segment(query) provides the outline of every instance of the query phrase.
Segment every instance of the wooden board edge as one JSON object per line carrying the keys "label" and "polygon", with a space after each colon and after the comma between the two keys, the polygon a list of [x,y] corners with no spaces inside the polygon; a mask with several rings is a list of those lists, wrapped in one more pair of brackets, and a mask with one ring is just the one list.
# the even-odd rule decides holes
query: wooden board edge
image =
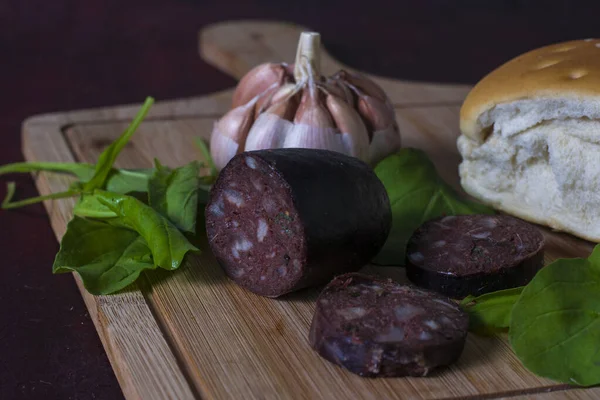
{"label": "wooden board edge", "polygon": [[[233,89],[227,89],[203,95],[187,98],[157,101],[152,107],[145,120],[162,119],[170,119],[190,117],[198,118],[219,116],[229,111]],[[37,114],[26,118],[22,123],[22,132],[27,131],[29,127],[40,125],[48,125],[62,127],[69,124],[114,121],[130,121],[140,109],[142,103],[137,103],[77,110]]]}
{"label": "wooden board edge", "polygon": [[[88,293],[79,277],[73,274],[95,327],[124,395],[128,400],[135,399],[195,399],[199,397],[183,372],[175,355],[172,350],[143,293],[137,289],[129,293],[133,300],[123,301],[111,296],[95,296]],[[62,134],[62,125],[56,124],[23,123],[22,136],[22,151],[26,160],[37,160],[32,143],[38,140],[49,145],[60,147],[72,155]],[[143,327],[147,332],[139,337],[153,337],[152,347],[145,343],[138,343],[133,346],[131,341],[137,339],[133,336],[127,338],[128,342],[126,346],[113,336],[114,324],[125,324]],[[63,178],[53,178],[49,174],[41,173],[33,178],[41,195],[55,191],[50,186],[58,186],[54,179],[63,179],[63,189],[67,188],[68,182]],[[56,218],[51,217],[56,214],[56,202],[46,201],[44,205],[56,236],[59,242],[66,228],[57,226]],[[131,359],[127,354],[133,348],[137,350],[142,349],[146,352],[140,354],[146,362],[136,368],[121,362],[123,358]],[[111,309],[113,298],[123,313],[131,318],[140,317],[141,321],[115,321],[115,316]],[[145,376],[149,367],[153,373],[168,376],[167,380],[149,381],[156,385],[142,387],[134,382],[149,382]],[[165,381],[173,386],[165,388]]]}

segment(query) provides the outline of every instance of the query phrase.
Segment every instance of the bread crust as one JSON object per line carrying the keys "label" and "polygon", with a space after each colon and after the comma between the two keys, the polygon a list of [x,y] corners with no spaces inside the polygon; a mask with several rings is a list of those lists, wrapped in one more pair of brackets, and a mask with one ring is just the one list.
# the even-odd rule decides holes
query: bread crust
{"label": "bread crust", "polygon": [[470,91],[461,108],[460,115],[460,129],[463,135],[479,142],[485,139],[486,129],[479,122],[481,115],[499,104],[526,99],[557,98],[569,98],[585,100],[593,97],[596,102],[600,97],[600,39],[586,39],[559,43],[530,51],[511,60],[489,73]]}

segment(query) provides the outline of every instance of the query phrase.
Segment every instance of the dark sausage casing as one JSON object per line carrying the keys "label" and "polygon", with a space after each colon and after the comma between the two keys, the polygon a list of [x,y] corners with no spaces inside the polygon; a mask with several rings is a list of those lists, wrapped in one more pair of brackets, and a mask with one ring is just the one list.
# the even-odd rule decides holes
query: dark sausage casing
{"label": "dark sausage casing", "polygon": [[490,292],[526,285],[543,266],[544,254],[544,238],[540,231],[532,225],[516,218],[504,215],[462,215],[441,217],[427,222],[414,232],[407,245],[407,261],[406,270],[408,279],[418,286],[438,292],[454,298],[462,298],[468,295],[478,296]]}
{"label": "dark sausage casing", "polygon": [[228,276],[238,284],[259,295],[275,297],[303,288],[325,284],[336,275],[357,270],[370,261],[383,246],[391,228],[391,207],[385,188],[369,166],[358,159],[332,151],[308,149],[275,149],[246,152],[236,155],[220,173],[211,191],[206,209],[206,229],[211,250]]}

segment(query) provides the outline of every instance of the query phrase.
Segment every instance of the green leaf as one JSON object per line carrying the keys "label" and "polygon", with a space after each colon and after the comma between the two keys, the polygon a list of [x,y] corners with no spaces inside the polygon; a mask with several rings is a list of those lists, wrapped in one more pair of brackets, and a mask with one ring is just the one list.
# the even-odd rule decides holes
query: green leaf
{"label": "green leaf", "polygon": [[129,140],[147,114],[155,99],[148,97],[138,113],[132,122],[119,138],[116,140],[101,153],[98,159],[94,175],[84,186],[84,190],[89,192],[103,187],[112,169],[112,167],[117,157]]}
{"label": "green leaf", "polygon": [[565,383],[584,386],[600,384],[600,245],[597,245],[588,259],[559,259],[540,270],[527,286],[513,308],[509,331],[509,339],[515,353],[525,366],[535,374]]}
{"label": "green leaf", "polygon": [[83,163],[44,162],[19,162],[21,163],[16,163],[0,166],[0,175],[11,173],[27,173],[44,171],[47,172],[66,173],[75,176],[82,181],[88,181],[94,174],[95,169],[94,165]]}
{"label": "green leaf", "polygon": [[53,273],[76,272],[81,278],[87,291],[95,295],[101,295],[113,293],[127,286],[136,280],[143,270],[156,268],[152,259],[151,253],[144,239],[134,231],[115,227],[105,223],[74,217],[69,223],[65,234],[62,239],[60,247],[53,266]]}
{"label": "green leaf", "polygon": [[483,335],[490,335],[499,331],[505,330],[509,327],[512,308],[519,298],[524,287],[518,287],[484,294],[477,297],[469,296],[462,300],[460,304],[463,309],[469,314],[469,330],[475,333]]}
{"label": "green leaf", "polygon": [[138,232],[146,241],[152,253],[154,261],[159,267],[169,270],[173,270],[178,268],[187,252],[192,251],[199,251],[169,220],[141,201],[131,196],[96,190],[94,194],[100,203],[106,206],[118,216],[115,221],[110,221]]}
{"label": "green leaf", "polygon": [[151,177],[154,173],[154,169],[138,169],[134,170],[126,169],[112,169],[108,176],[105,186],[103,189],[111,192],[125,194],[133,192],[148,192],[148,184]]}
{"label": "green leaf", "polygon": [[163,166],[156,160],[156,166],[154,175],[150,178],[148,193],[149,205],[155,210],[164,216],[182,231],[191,233],[195,233],[197,215],[199,175],[200,163],[194,162],[173,170]]}
{"label": "green leaf", "polygon": [[[122,194],[128,194],[132,195],[146,193],[148,190],[148,183],[155,170],[153,169],[127,170],[123,169],[119,170],[113,169],[106,183],[106,191]],[[82,217],[95,218],[113,218],[117,216],[116,214],[103,204],[99,202],[96,196],[84,193],[76,204],[73,211],[75,215]]]}
{"label": "green leaf", "polygon": [[372,262],[382,265],[404,265],[406,245],[413,232],[426,221],[438,217],[448,215],[479,214],[494,214],[491,208],[469,200],[463,199],[447,184],[438,176],[435,167],[427,157],[425,153],[418,149],[404,148],[399,152],[384,159],[375,167],[375,172],[386,188],[391,203],[392,213],[392,228],[384,247]]}
{"label": "green leaf", "polygon": [[99,201],[97,196],[93,195],[83,194],[75,205],[73,210],[73,214],[80,217],[88,218],[103,219],[116,218],[118,215],[113,211],[105,205]]}

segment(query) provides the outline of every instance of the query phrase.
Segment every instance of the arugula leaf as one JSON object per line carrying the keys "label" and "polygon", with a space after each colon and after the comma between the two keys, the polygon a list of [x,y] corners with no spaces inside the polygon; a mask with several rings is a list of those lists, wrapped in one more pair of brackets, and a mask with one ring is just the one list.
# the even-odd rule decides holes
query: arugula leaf
{"label": "arugula leaf", "polygon": [[463,309],[469,314],[469,330],[482,335],[490,335],[496,332],[508,329],[510,322],[511,310],[523,291],[523,287],[518,287],[484,294],[477,297],[471,295],[463,299],[460,304]]}
{"label": "arugula leaf", "polygon": [[383,265],[404,265],[406,245],[413,232],[426,221],[443,215],[482,214],[494,214],[493,210],[487,206],[461,198],[455,191],[439,177],[434,166],[423,151],[410,148],[404,148],[397,153],[387,157],[375,167],[375,172],[386,188],[391,203],[392,213],[392,228],[384,246],[372,263]]}
{"label": "arugula leaf", "polygon": [[178,228],[184,232],[195,233],[197,215],[198,193],[200,164],[197,162],[190,163],[185,166],[172,170],[163,166],[155,159],[155,172],[149,182],[148,195],[148,201],[150,206],[167,218]]}
{"label": "arugula leaf", "polygon": [[147,191],[148,181],[153,170],[115,170],[112,166],[118,155],[144,118],[154,101],[152,97],[148,97],[136,117],[123,134],[102,153],[96,166],[84,163],[33,162],[14,163],[0,167],[0,175],[10,173],[27,173],[40,171],[66,173],[76,176],[80,180],[72,183],[68,191],[11,202],[15,192],[14,183],[9,183],[6,197],[0,206],[3,209],[16,208],[37,203],[49,199],[57,199],[76,196],[84,192],[89,192],[97,188],[103,188],[118,193],[126,193],[136,191]]}
{"label": "arugula leaf", "polygon": [[103,189],[107,191],[125,194],[133,192],[148,192],[148,183],[151,177],[154,173],[154,169],[112,169],[108,176],[105,186]]}
{"label": "arugula leaf", "polygon": [[[122,194],[128,194],[132,195],[141,194],[145,194],[148,190],[148,183],[151,177],[155,173],[154,169],[126,170],[119,170],[113,169],[106,183],[106,191]],[[117,215],[107,207],[99,202],[95,196],[83,193],[76,204],[73,211],[75,215],[92,218],[115,218]]]}
{"label": "arugula leaf", "polygon": [[68,225],[53,267],[53,273],[75,272],[80,275],[87,290],[93,294],[108,294],[120,290],[137,279],[142,271],[159,267],[169,270],[178,268],[189,251],[200,251],[191,244],[182,231],[195,233],[199,194],[206,195],[215,176],[199,177],[200,163],[194,162],[174,170],[163,167],[157,160],[155,169],[124,170],[111,167],[118,155],[141,122],[153,102],[149,96],[134,120],[124,133],[101,154],[96,166],[80,163],[17,163],[0,167],[0,175],[5,173],[45,171],[68,173],[80,179],[73,183],[68,191],[12,202],[15,191],[15,183],[9,183],[7,196],[1,204],[2,208],[15,208],[40,201],[80,195],[79,201],[74,208],[74,217]]}
{"label": "arugula leaf", "polygon": [[139,200],[131,196],[96,190],[94,194],[99,202],[107,207],[118,216],[115,221],[109,220],[111,222],[138,232],[147,242],[156,265],[164,269],[173,270],[178,268],[188,251],[199,251],[169,220],[161,215],[152,208]]}
{"label": "arugula leaf", "polygon": [[144,239],[137,232],[112,226],[105,223],[75,217],[69,222],[66,232],[61,241],[60,249],[55,259],[53,267],[53,273],[76,272],[81,278],[87,291],[95,295],[101,295],[113,293],[125,287],[135,281],[143,270],[156,268],[152,259],[151,253]]}
{"label": "arugula leaf", "polygon": [[600,384],[600,245],[597,245],[589,258],[559,259],[541,269],[525,288],[512,310],[509,332],[509,340],[516,355],[528,369],[538,375],[566,383],[584,386]]}
{"label": "arugula leaf", "polygon": [[105,205],[100,202],[97,197],[93,195],[83,194],[75,205],[73,209],[73,214],[76,216],[88,218],[103,219],[116,218],[118,215],[113,211]]}
{"label": "arugula leaf", "polygon": [[119,138],[116,140],[101,153],[98,159],[94,175],[89,181],[85,183],[83,190],[89,192],[103,187],[112,169],[112,167],[116,159],[119,154],[143,120],[154,102],[154,98],[148,97],[140,110],[132,122]]}

